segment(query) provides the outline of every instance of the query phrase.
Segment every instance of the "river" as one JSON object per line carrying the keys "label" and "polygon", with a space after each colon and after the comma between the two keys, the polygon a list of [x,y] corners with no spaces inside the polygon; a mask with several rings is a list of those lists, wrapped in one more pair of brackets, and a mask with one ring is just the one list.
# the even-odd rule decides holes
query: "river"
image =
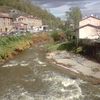
{"label": "river", "polygon": [[45,57],[45,52],[43,48],[41,47],[31,47],[20,54],[15,57],[17,58],[12,59],[1,65],[0,66],[0,100],[100,100],[100,85],[93,85],[90,83],[81,79],[77,78],[78,77],[74,78],[73,77],[63,69],[62,69],[57,66],[50,63]]}

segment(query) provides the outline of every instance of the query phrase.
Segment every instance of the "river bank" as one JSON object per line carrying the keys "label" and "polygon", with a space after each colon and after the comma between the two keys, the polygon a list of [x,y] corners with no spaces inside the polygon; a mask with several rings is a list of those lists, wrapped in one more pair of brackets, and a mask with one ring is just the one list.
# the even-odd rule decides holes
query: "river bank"
{"label": "river bank", "polygon": [[8,59],[12,59],[21,52],[28,48],[29,48],[33,45],[37,44],[38,43],[42,43],[49,40],[49,39],[46,33],[37,34],[33,34],[27,33],[26,35],[22,35],[18,36],[16,35],[6,36],[0,37],[0,62],[1,64],[4,63],[4,62],[10,60]]}
{"label": "river bank", "polygon": [[65,69],[70,71],[76,74],[77,74],[78,77],[84,77],[82,78],[93,83],[94,84],[100,84],[100,64],[87,59],[82,56],[73,54],[66,51],[53,51],[55,52],[47,53],[47,58],[53,61],[53,63],[59,66],[64,68]]}
{"label": "river bank", "polygon": [[29,48],[30,47],[32,43],[32,39],[30,34],[25,34],[27,35],[19,35],[21,36],[14,35],[4,36],[2,37],[1,35],[0,40],[0,62],[4,62],[12,58],[19,53],[27,48]]}

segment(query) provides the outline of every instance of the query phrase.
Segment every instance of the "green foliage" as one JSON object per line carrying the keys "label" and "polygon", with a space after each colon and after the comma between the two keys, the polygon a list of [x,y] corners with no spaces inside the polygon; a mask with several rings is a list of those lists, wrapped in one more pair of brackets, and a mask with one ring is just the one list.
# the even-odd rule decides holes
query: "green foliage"
{"label": "green foliage", "polygon": [[74,35],[75,35],[73,31],[70,29],[66,29],[65,33],[64,31],[66,37],[68,41],[72,40]]}
{"label": "green foliage", "polygon": [[52,37],[54,41],[59,41],[60,40],[60,36],[58,32],[59,31],[55,31],[51,32],[51,37]]}
{"label": "green foliage", "polygon": [[67,43],[62,43],[62,45],[61,43],[57,49],[58,50],[66,50],[68,47]]}
{"label": "green foliage", "polygon": [[49,51],[56,51],[57,49],[57,48],[61,45],[56,43],[52,43],[45,46],[45,48]]}
{"label": "green foliage", "polygon": [[0,37],[0,59],[5,59],[14,52],[15,52],[16,49],[22,50],[28,46],[29,46],[29,45],[32,41],[31,40],[31,36],[27,35],[25,36],[8,36]]}
{"label": "green foliage", "polygon": [[49,52],[50,51],[62,50],[73,51],[71,52],[76,52],[76,46],[74,41],[69,41],[71,42],[58,43],[53,42],[55,43],[51,43],[45,46]]}
{"label": "green foliage", "polygon": [[67,43],[63,43],[56,49],[59,50],[65,50],[70,51],[74,51],[76,47],[74,42],[72,41],[71,41]]}
{"label": "green foliage", "polygon": [[74,29],[78,28],[79,24],[79,22],[82,18],[82,14],[81,13],[80,8],[76,7],[71,7],[73,8],[70,8],[69,12],[66,12],[67,21],[69,22],[69,27],[71,23],[72,25],[73,23],[73,27]]}

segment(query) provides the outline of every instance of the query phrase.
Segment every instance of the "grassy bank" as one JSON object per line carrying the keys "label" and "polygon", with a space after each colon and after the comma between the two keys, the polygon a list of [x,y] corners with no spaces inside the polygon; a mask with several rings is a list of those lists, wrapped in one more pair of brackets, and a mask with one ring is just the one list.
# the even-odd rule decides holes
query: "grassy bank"
{"label": "grassy bank", "polygon": [[30,46],[32,42],[32,38],[30,34],[25,35],[27,36],[6,36],[0,37],[0,61],[5,60],[12,57],[12,56],[21,51],[25,49],[26,48],[30,47]]}
{"label": "grassy bank", "polygon": [[0,37],[0,61],[4,61],[10,58],[12,58],[17,54],[25,49],[30,47],[32,45],[36,43],[42,43],[44,41],[48,41],[49,39],[47,34],[34,35],[27,33],[26,35],[14,36],[15,35],[10,36],[6,36]]}
{"label": "grassy bank", "polygon": [[55,32],[55,30],[51,32],[50,35],[50,36],[53,40],[54,41],[46,46],[46,47],[48,50],[49,51],[62,50],[70,51],[71,52],[75,53],[79,53],[83,51],[83,50],[82,46],[78,46],[77,41],[77,37],[76,39],[73,35],[71,36],[66,36],[66,34],[61,30],[57,31],[57,29]]}
{"label": "grassy bank", "polygon": [[46,46],[47,50],[50,52],[58,50],[64,50],[68,51],[75,52],[75,50],[76,50],[74,45],[72,43],[66,42],[62,42],[64,43],[51,43],[47,45]]}

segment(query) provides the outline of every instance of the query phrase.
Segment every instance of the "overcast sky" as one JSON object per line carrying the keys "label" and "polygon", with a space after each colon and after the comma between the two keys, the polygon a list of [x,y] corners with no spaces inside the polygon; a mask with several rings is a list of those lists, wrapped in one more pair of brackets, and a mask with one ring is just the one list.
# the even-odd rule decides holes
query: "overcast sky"
{"label": "overcast sky", "polygon": [[80,7],[81,11],[82,11],[83,15],[87,15],[94,14],[98,16],[100,15],[100,0],[33,0],[33,3],[35,3],[41,6],[42,8],[46,8],[48,10],[53,14],[58,17],[64,18],[65,12],[69,10],[70,7],[76,7],[76,6]]}

